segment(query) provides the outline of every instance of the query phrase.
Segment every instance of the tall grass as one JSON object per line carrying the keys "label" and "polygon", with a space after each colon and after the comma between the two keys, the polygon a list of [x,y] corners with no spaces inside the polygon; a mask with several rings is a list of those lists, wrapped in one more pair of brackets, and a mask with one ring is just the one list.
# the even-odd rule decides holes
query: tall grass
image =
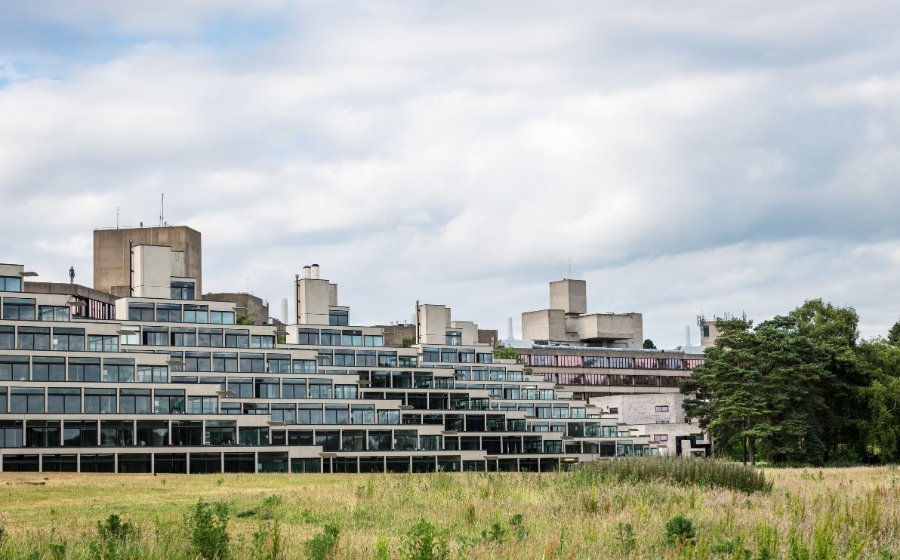
{"label": "tall grass", "polygon": [[749,494],[771,492],[773,485],[771,481],[766,481],[765,471],[737,463],[718,460],[699,460],[694,458],[673,456],[663,457],[640,457],[622,458],[609,461],[579,465],[572,477],[573,483],[584,485],[618,483],[638,483],[654,481],[665,482],[680,486],[699,485],[734,490]]}
{"label": "tall grass", "polygon": [[[104,560],[197,560],[203,554],[206,530],[226,525],[227,537],[214,531],[210,542],[225,543],[229,560],[314,558],[399,560],[402,556],[459,559],[670,559],[715,560],[729,558],[818,560],[823,559],[895,560],[900,558],[900,472],[889,468],[830,469],[822,474],[782,468],[765,472],[770,492],[735,490],[701,476],[646,475],[660,463],[622,461],[620,466],[598,465],[561,473],[492,473],[373,475],[168,475],[164,476],[0,473],[0,524],[5,530],[0,543],[0,559]],[[7,485],[3,482],[43,480],[47,476],[46,486]],[[215,519],[199,516],[215,507],[222,507]],[[693,461],[700,468],[714,468],[705,461]],[[129,530],[112,530],[129,522]]]}

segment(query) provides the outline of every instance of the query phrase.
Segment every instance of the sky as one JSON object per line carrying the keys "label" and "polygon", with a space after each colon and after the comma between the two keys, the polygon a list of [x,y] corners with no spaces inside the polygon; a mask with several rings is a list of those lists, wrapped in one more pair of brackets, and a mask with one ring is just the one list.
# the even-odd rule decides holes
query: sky
{"label": "sky", "polygon": [[641,312],[645,336],[664,349],[683,344],[686,325],[698,344],[697,314],[745,313],[757,323],[815,298],[857,308],[862,336],[884,335],[900,314],[900,3],[887,1],[590,1],[320,2],[205,0],[0,2],[0,262],[24,264],[44,281],[67,282],[69,266],[75,266],[77,283],[92,286],[92,230],[98,228],[160,224],[160,195],[165,192],[165,221],[203,232],[204,292],[249,291],[270,301],[273,317],[304,265],[319,263],[323,277],[339,284],[339,304],[351,306],[351,323],[367,325],[409,319],[416,300],[450,306],[454,317],[505,333],[508,316],[521,336],[521,312],[548,308],[550,280],[586,279],[588,312]]}

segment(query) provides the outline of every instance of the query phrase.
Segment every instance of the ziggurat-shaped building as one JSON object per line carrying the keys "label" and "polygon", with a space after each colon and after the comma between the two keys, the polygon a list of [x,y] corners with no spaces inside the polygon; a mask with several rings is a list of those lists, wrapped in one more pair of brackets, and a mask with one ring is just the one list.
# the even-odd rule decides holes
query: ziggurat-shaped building
{"label": "ziggurat-shaped building", "polygon": [[247,315],[249,305],[201,293],[200,234],[184,227],[95,230],[95,290],[73,284],[30,283],[24,265],[0,264],[0,450],[3,471],[163,473],[266,472],[546,471],[610,456],[656,454],[648,436],[635,436],[633,430],[539,375],[528,375],[523,364],[495,358],[491,343],[478,342],[477,324],[452,321],[449,308],[437,305],[415,305],[414,337],[405,347],[392,341],[383,327],[353,326],[349,307],[338,306],[337,285],[319,277],[318,266],[306,267],[294,286],[296,317],[292,324],[235,324],[239,315]]}

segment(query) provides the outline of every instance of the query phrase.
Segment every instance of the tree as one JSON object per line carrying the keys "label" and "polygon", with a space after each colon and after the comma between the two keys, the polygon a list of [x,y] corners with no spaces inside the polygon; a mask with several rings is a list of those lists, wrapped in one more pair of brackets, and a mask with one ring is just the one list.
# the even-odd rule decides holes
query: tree
{"label": "tree", "polygon": [[859,432],[860,448],[859,455],[868,461],[886,463],[900,462],[900,349],[887,340],[876,337],[870,340],[864,340],[857,347],[857,354],[861,367],[868,371],[872,379],[871,384],[857,389],[857,403],[860,409],[857,421]]}
{"label": "tree", "polygon": [[249,315],[242,314],[238,314],[236,318],[236,324],[243,325],[252,325],[256,324],[254,320],[249,317]]}
{"label": "tree", "polygon": [[888,333],[887,343],[893,346],[900,346],[900,320],[898,320],[891,328]]}
{"label": "tree", "polygon": [[657,349],[657,348],[653,342],[653,341],[649,339],[645,339],[643,343],[643,348],[646,349]]}
{"label": "tree", "polygon": [[415,343],[415,339],[411,337],[405,337],[407,338],[403,338],[400,347],[403,348],[407,348],[412,347]]}
{"label": "tree", "polygon": [[505,347],[495,346],[494,349],[494,357],[501,359],[512,359],[516,360],[516,363],[523,363],[519,354],[514,348],[506,346]]}

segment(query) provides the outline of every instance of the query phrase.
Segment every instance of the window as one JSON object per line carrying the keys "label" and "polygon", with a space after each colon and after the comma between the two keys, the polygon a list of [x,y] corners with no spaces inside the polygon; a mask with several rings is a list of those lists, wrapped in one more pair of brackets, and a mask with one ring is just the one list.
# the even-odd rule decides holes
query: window
{"label": "window", "polygon": [[441,349],[441,362],[458,362],[457,355],[458,354],[456,349]]}
{"label": "window", "polygon": [[608,367],[605,357],[589,356],[585,356],[583,359],[584,363],[584,367],[591,367],[595,368]]}
{"label": "window", "polygon": [[[156,420],[137,421],[137,440],[139,446],[169,446],[169,430],[168,421]],[[120,454],[120,466],[122,457]]]}
{"label": "window", "polygon": [[213,347],[220,348],[224,347],[223,329],[216,329],[200,328],[196,346],[205,347]]}
{"label": "window", "polygon": [[153,412],[151,391],[148,389],[121,389],[120,398],[120,412],[123,414],[150,414]]}
{"label": "window", "polygon": [[144,345],[155,346],[166,346],[169,344],[168,335],[168,328],[164,327],[144,327],[142,332]]}
{"label": "window", "polygon": [[383,336],[379,335],[364,335],[364,346],[379,347],[383,346]]}
{"label": "window", "polygon": [[358,386],[356,385],[334,385],[334,399],[356,399]]}
{"label": "window", "polygon": [[213,421],[207,420],[205,430],[205,443],[208,445],[234,445],[236,441],[236,421],[219,420]]}
{"label": "window", "polygon": [[275,348],[275,336],[251,335],[250,348],[271,349]]}
{"label": "window", "polygon": [[239,445],[245,446],[248,445],[257,446],[268,445],[268,428],[248,427],[239,427]]}
{"label": "window", "polygon": [[98,432],[96,420],[82,421],[71,421],[67,420],[63,422],[63,445],[77,447],[94,446],[98,445]]}
{"label": "window", "polygon": [[251,353],[242,353],[240,356],[240,372],[265,373],[265,363],[263,354]]}
{"label": "window", "polygon": [[298,404],[298,424],[305,425],[318,425],[323,423],[322,405],[318,404]]}
{"label": "window", "polygon": [[116,401],[116,389],[84,389],[84,414],[114,414],[117,412]]}
{"label": "window", "polygon": [[656,406],[655,408],[655,412],[668,412],[668,406],[666,405],[662,405],[664,406]]}
{"label": "window", "polygon": [[228,377],[228,390],[235,393],[234,398],[253,398],[252,378],[236,378]]}
{"label": "window", "polygon": [[344,366],[355,367],[355,354],[353,350],[336,350],[334,353],[334,366]]}
{"label": "window", "polygon": [[171,330],[171,346],[188,347],[196,346],[196,330],[192,328],[179,328],[173,327]]}
{"label": "window", "polygon": [[397,351],[377,351],[378,367],[397,367]]}
{"label": "window", "polygon": [[325,413],[324,424],[349,424],[349,411],[347,405],[325,405]]}
{"label": "window", "polygon": [[11,388],[9,413],[44,413],[44,388]]}
{"label": "window", "polygon": [[15,349],[15,327],[9,326],[0,326],[0,349],[4,350],[8,350]]}
{"label": "window", "polygon": [[399,411],[389,410],[378,410],[378,424],[387,425],[400,423]]}
{"label": "window", "polygon": [[23,443],[23,421],[19,420],[0,420],[0,446],[8,448],[17,447],[22,447]]}
{"label": "window", "polygon": [[154,321],[154,305],[151,303],[129,303],[129,321]]}
{"label": "window", "polygon": [[458,353],[458,361],[461,363],[475,363],[475,353],[474,349],[460,349]]}
{"label": "window", "polygon": [[21,278],[15,277],[0,277],[0,292],[21,292]]}
{"label": "window", "polygon": [[84,329],[63,328],[54,328],[52,342],[54,351],[85,351],[85,333]]}
{"label": "window", "polygon": [[316,362],[311,360],[293,360],[293,373],[306,374],[316,374]]}
{"label": "window", "polygon": [[170,299],[177,300],[194,300],[194,282],[170,282]]}
{"label": "window", "polygon": [[135,381],[145,383],[166,383],[168,380],[168,371],[166,366],[138,366],[137,371],[137,377]]}
{"label": "window", "polygon": [[32,381],[65,381],[65,358],[39,357],[34,357],[32,361]]}
{"label": "window", "polygon": [[120,345],[140,345],[141,338],[140,335],[140,327],[136,325],[122,325],[121,330],[124,332],[130,332],[134,334],[120,334]]}
{"label": "window", "polygon": [[282,354],[267,354],[266,356],[268,367],[268,372],[273,373],[291,373],[291,364],[290,355]]}
{"label": "window", "polygon": [[667,420],[665,421],[656,421],[656,424],[667,424],[670,422]]}
{"label": "window", "polygon": [[346,330],[342,332],[342,346],[363,346],[362,331]]}
{"label": "window", "polygon": [[210,311],[210,318],[209,322],[212,324],[235,324],[235,316],[234,312],[228,312]]}
{"label": "window", "polygon": [[374,405],[368,404],[364,404],[362,405],[352,405],[351,410],[352,424],[358,424],[362,425],[369,424],[375,424],[375,414]]}
{"label": "window", "polygon": [[282,379],[282,398],[289,399],[295,398],[298,399],[302,399],[306,398],[306,379]]}
{"label": "window", "polygon": [[203,422],[194,420],[188,421],[172,421],[172,441],[173,445],[182,446],[199,446],[203,445]]}
{"label": "window", "polygon": [[445,340],[445,345],[462,345],[462,335],[461,331],[446,331]]}
{"label": "window", "polygon": [[48,390],[47,413],[56,414],[54,413],[67,414],[81,414],[81,390],[76,388],[60,388],[50,387]]}
{"label": "window", "polygon": [[184,364],[184,371],[189,372],[211,372],[211,360],[209,352],[185,352]]}
{"label": "window", "polygon": [[26,423],[26,447],[56,447],[60,446],[60,421],[34,420],[28,420]]}
{"label": "window", "polygon": [[250,341],[249,330],[225,330],[225,348],[249,348]]}
{"label": "window", "polygon": [[177,304],[156,304],[156,321],[161,322],[181,322],[181,314],[182,306]]}
{"label": "window", "polygon": [[341,346],[341,340],[340,331],[336,330],[329,330],[323,329],[321,332],[321,344],[329,346]]}
{"label": "window", "polygon": [[185,410],[185,405],[184,390],[164,389],[156,389],[154,396],[154,414],[184,414]]}
{"label": "window", "polygon": [[664,442],[668,441],[668,435],[666,434],[654,434],[653,437],[653,441],[660,442]]}
{"label": "window", "polygon": [[18,332],[18,349],[23,350],[50,350],[50,328],[35,328],[19,327]]}
{"label": "window", "polygon": [[68,322],[70,319],[70,311],[68,306],[43,306],[39,306],[39,321],[53,321]]}
{"label": "window", "polygon": [[611,414],[618,414],[618,407],[610,407],[609,412]]}
{"label": "window", "polygon": [[492,363],[492,356],[494,356],[490,353],[481,353],[477,354],[477,362],[480,363]]}
{"label": "window", "polygon": [[271,405],[272,421],[281,421],[291,425],[297,424],[296,404],[285,404],[275,403]]}
{"label": "window", "polygon": [[709,326],[703,326],[703,335],[704,337],[708,337],[710,336],[709,332],[710,334]]}
{"label": "window", "polygon": [[68,381],[73,382],[100,382],[100,359],[96,358],[69,358],[68,371]]}
{"label": "window", "polygon": [[29,360],[28,356],[0,356],[0,381],[29,381]]}
{"label": "window", "polygon": [[[118,336],[89,335],[88,338],[88,351],[97,352],[118,352]],[[56,331],[61,329],[55,329]]]}
{"label": "window", "polygon": [[133,359],[115,358],[106,358],[103,362],[102,381],[115,383],[120,382],[134,382],[135,369]]}
{"label": "window", "polygon": [[329,325],[334,326],[344,326],[348,325],[348,311],[333,310],[329,310]]}
{"label": "window", "polygon": [[35,300],[24,298],[10,298],[8,297],[3,299],[3,320],[35,320]]}
{"label": "window", "polygon": [[401,451],[414,451],[417,447],[417,430],[395,430],[394,433],[394,445],[393,443],[394,450]]}
{"label": "window", "polygon": [[201,305],[184,304],[184,323],[208,323],[208,306]]}
{"label": "window", "polygon": [[237,353],[225,352],[214,352],[212,355],[212,372],[224,372],[231,373],[238,372],[238,357]]}
{"label": "window", "polygon": [[278,378],[255,378],[255,398],[280,398],[280,386]]}
{"label": "window", "polygon": [[420,437],[420,443],[419,450],[437,451],[441,450],[442,443],[440,435],[424,435]]}
{"label": "window", "polygon": [[[556,366],[556,356],[537,355],[533,355],[531,358],[531,365],[538,366]],[[547,443],[552,443],[550,442],[544,442]]]}
{"label": "window", "polygon": [[318,329],[311,329],[299,328],[298,331],[299,341],[298,339],[298,344],[303,345],[318,345]]}
{"label": "window", "polygon": [[[134,446],[134,422],[129,420],[128,421],[116,420],[102,420],[100,431],[100,446]],[[84,428],[82,428],[82,440],[84,437]],[[82,471],[84,471],[84,464],[82,463]],[[82,455],[82,461],[84,460],[84,455]],[[96,422],[93,427],[96,429]],[[70,422],[66,422],[67,426]]]}

